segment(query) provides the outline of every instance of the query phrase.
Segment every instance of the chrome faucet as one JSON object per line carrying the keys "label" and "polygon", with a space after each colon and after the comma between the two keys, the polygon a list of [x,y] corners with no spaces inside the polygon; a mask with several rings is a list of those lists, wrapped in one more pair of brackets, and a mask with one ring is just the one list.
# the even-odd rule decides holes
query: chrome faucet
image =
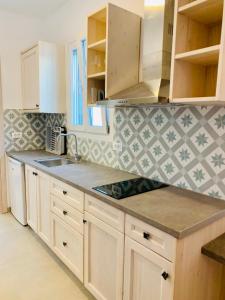
{"label": "chrome faucet", "polygon": [[67,136],[65,137],[69,136],[73,136],[75,141],[75,149],[74,158],[76,161],[80,161],[82,157],[78,154],[77,138],[75,134],[76,133],[70,132],[66,133],[60,133],[57,138],[59,141],[60,136]]}

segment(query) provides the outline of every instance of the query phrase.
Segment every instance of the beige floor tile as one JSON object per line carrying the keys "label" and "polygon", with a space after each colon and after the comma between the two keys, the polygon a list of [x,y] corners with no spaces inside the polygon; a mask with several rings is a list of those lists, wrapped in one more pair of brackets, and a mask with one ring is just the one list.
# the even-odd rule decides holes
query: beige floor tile
{"label": "beige floor tile", "polygon": [[41,240],[37,237],[29,227],[24,227],[17,222],[10,214],[0,215],[0,300],[81,300],[94,299],[84,288],[78,279],[70,272]]}

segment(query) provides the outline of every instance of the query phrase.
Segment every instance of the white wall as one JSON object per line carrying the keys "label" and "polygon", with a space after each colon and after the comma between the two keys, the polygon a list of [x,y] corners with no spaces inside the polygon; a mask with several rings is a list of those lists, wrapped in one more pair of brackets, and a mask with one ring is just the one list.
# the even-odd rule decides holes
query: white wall
{"label": "white wall", "polygon": [[[2,73],[2,86],[3,108],[20,109],[22,108],[21,86],[21,75],[20,54],[24,49],[28,48],[34,44],[39,40],[44,40],[52,42],[57,42],[67,44],[84,36],[86,32],[87,15],[105,5],[109,1],[103,0],[70,0],[67,4],[46,19],[45,20],[36,18],[28,17],[22,15],[0,11],[0,54]],[[143,12],[143,0],[111,0],[110,2],[141,15]]]}
{"label": "white wall", "polygon": [[59,10],[48,18],[46,24],[48,28],[49,32],[49,39],[52,41],[56,41],[60,42],[65,43],[71,42],[82,37],[86,34],[87,16],[93,12],[93,11],[97,10],[103,6],[108,2],[110,2],[143,16],[144,0],[109,0],[111,1],[103,0],[71,0]]}
{"label": "white wall", "polygon": [[3,108],[14,108],[18,109],[22,108],[21,97],[21,75],[20,54],[24,49],[28,48],[34,44],[41,39],[46,39],[45,27],[40,19],[26,17],[21,15],[0,11],[0,51],[2,78],[2,88]]}

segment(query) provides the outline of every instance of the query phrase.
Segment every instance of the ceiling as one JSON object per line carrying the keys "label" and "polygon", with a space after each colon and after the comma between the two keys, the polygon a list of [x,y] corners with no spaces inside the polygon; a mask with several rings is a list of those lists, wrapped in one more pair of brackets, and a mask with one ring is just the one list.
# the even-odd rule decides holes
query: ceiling
{"label": "ceiling", "polygon": [[38,17],[42,18],[47,16],[55,11],[67,2],[70,0],[0,0],[0,10],[4,10],[29,16]]}

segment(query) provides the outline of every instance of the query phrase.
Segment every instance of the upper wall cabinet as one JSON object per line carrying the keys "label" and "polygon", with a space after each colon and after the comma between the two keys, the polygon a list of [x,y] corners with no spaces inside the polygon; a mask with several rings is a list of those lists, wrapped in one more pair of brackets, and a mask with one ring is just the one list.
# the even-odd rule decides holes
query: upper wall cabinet
{"label": "upper wall cabinet", "polygon": [[44,42],[39,42],[37,45],[21,54],[22,72],[22,88],[23,110],[36,110],[40,112],[51,113],[64,113],[66,108],[65,85],[65,52],[64,47],[55,45],[55,44]]}
{"label": "upper wall cabinet", "polygon": [[87,74],[88,79],[87,96],[87,100],[88,104],[94,104],[99,100],[106,99],[121,91],[137,84],[139,80],[139,66],[141,18],[133,13],[111,4],[108,4],[107,6],[96,12],[88,17],[88,37]]}
{"label": "upper wall cabinet", "polygon": [[172,62],[171,83],[170,98],[171,102],[178,103],[209,104],[220,103],[225,100],[225,86],[224,82],[225,78],[225,43],[224,10],[223,0],[175,0],[175,22],[173,47]]}

